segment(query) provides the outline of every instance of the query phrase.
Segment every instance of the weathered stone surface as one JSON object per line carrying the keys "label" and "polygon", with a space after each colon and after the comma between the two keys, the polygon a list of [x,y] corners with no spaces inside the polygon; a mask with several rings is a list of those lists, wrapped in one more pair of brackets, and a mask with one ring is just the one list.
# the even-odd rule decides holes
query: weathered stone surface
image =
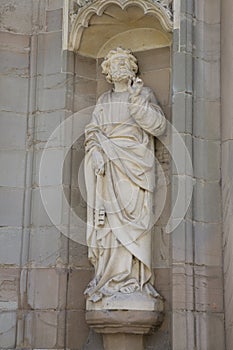
{"label": "weathered stone surface", "polygon": [[13,226],[20,227],[22,224],[23,205],[24,193],[23,189],[7,188],[1,187],[0,190],[0,216],[1,226]]}
{"label": "weathered stone surface", "polygon": [[210,101],[203,99],[195,99],[193,107],[193,130],[194,136],[208,140],[219,140],[220,136],[220,120],[219,116],[220,112],[220,100],[214,101]]}
{"label": "weathered stone surface", "polygon": [[195,274],[195,302],[197,311],[207,311],[215,313],[219,313],[223,312],[223,280],[222,276],[221,267],[212,267],[198,266],[194,268]]}
{"label": "weathered stone surface", "polygon": [[208,24],[204,22],[201,21],[194,24],[194,39],[196,44],[194,50],[194,52],[195,56],[203,59],[207,61],[215,61],[219,60],[220,56],[220,52],[219,48],[220,44],[220,24]]}
{"label": "weathered stone surface", "polygon": [[85,311],[81,310],[76,310],[78,311],[67,311],[67,323],[66,330],[67,334],[66,339],[66,347],[70,349],[82,349],[86,343],[88,338],[89,330],[89,329],[85,321]]}
{"label": "weathered stone surface", "polygon": [[206,181],[220,181],[220,141],[206,141],[202,139],[195,138],[193,146],[194,148],[194,157],[193,161],[194,173],[195,178],[202,179]]}
{"label": "weathered stone surface", "polygon": [[20,262],[21,248],[22,233],[22,229],[20,228],[10,228],[6,227],[4,228],[0,228],[0,265],[15,265],[19,266]]}
{"label": "weathered stone surface", "polygon": [[5,151],[0,151],[0,161],[1,165],[0,172],[0,186],[11,187],[24,187],[25,175],[26,158],[26,154],[25,151],[21,151],[9,150],[10,151],[3,150]]}
{"label": "weathered stone surface", "polygon": [[222,239],[221,224],[204,223],[198,222],[194,222],[193,227],[194,227],[195,245],[195,261],[197,265],[216,266],[221,266],[222,262]]}
{"label": "weathered stone surface", "polygon": [[28,279],[28,303],[32,309],[44,310],[55,309],[61,309],[65,307],[66,293],[66,269],[52,269],[44,268],[40,269],[38,268],[34,268],[29,270]]}
{"label": "weathered stone surface", "polygon": [[[90,79],[96,79],[97,77],[97,72],[98,72],[96,68],[97,66],[96,60],[92,58],[82,56],[77,53],[75,56],[75,74],[80,77],[84,77]],[[102,78],[101,73],[99,78]]]}
{"label": "weathered stone surface", "polygon": [[29,262],[31,266],[38,267],[51,267],[60,266],[58,267],[66,266],[68,261],[68,239],[60,233],[58,229],[54,227],[45,227],[47,228],[40,227],[42,228],[32,228],[30,236],[30,243]]}
{"label": "weathered stone surface", "polygon": [[13,310],[11,309],[16,310],[18,306],[18,291],[19,275],[20,271],[19,268],[11,267],[13,268],[2,268],[1,266],[0,271],[0,309],[5,310],[9,310],[7,309]]}
{"label": "weathered stone surface", "polygon": [[198,1],[200,0],[195,0],[195,5],[194,7],[195,11],[194,13],[197,19],[204,22],[211,24],[221,23],[220,22],[220,8],[221,0],[209,0],[204,2]]}
{"label": "weathered stone surface", "polygon": [[16,312],[1,312],[0,315],[1,335],[1,349],[11,349],[15,348],[16,327]]}
{"label": "weathered stone surface", "polygon": [[25,329],[24,344],[20,347],[30,347],[34,349],[55,349],[64,347],[64,312],[55,311],[51,311],[32,311],[28,312],[26,316]]}
{"label": "weathered stone surface", "polygon": [[93,277],[93,270],[91,269],[77,269],[71,268],[69,272],[68,292],[67,303],[67,308],[70,310],[85,310],[85,305],[86,299],[84,295],[84,292],[87,287],[88,283],[90,282]]}
{"label": "weathered stone surface", "polygon": [[[203,98],[211,101],[218,100],[220,95],[220,87],[219,83],[220,79],[220,71],[219,62],[207,62],[199,58],[195,58],[194,61],[194,68],[195,76],[194,74],[195,85],[194,94],[199,98]],[[202,76],[203,78],[201,79],[198,77]]]}
{"label": "weathered stone surface", "polygon": [[0,121],[1,125],[0,132],[0,148],[3,149],[16,149],[18,150],[25,149],[26,145],[26,140],[27,134],[26,136],[27,128],[27,116],[17,115],[17,113],[7,112],[1,112]]}
{"label": "weathered stone surface", "polygon": [[58,8],[60,9],[46,11],[46,22],[47,30],[48,32],[60,30],[62,29],[62,18],[63,13],[62,9]]}
{"label": "weathered stone surface", "polygon": [[62,56],[61,52],[62,44],[62,31],[56,31],[49,33],[42,33],[38,35],[38,46],[37,67],[37,73],[43,75],[50,74],[54,74],[61,73],[62,63]]}
{"label": "weathered stone surface", "polygon": [[157,98],[160,105],[165,106],[163,105],[168,105],[170,100],[170,92],[169,94],[170,88],[170,69],[163,69],[159,70],[155,70],[147,72],[143,72],[141,75],[144,82],[145,82],[145,86],[147,86],[151,88],[154,92],[156,97]]}
{"label": "weathered stone surface", "polygon": [[197,334],[198,334],[197,341],[197,347],[201,349],[205,349],[210,350],[215,348],[218,349],[225,349],[224,330],[223,314],[219,313],[214,314],[214,313],[209,314],[204,312],[198,312],[196,316]]}
{"label": "weathered stone surface", "polygon": [[[28,78],[6,76],[4,79],[4,87],[2,84],[1,89],[0,102],[1,106],[1,110],[25,114],[26,112],[27,114],[27,98],[24,97],[28,95]],[[14,101],[14,104],[11,102]]]}
{"label": "weathered stone surface", "polygon": [[206,222],[219,223],[221,219],[221,208],[220,191],[219,182],[209,182],[204,183],[198,180],[194,187],[194,201],[195,199],[194,208],[194,219],[197,221]]}

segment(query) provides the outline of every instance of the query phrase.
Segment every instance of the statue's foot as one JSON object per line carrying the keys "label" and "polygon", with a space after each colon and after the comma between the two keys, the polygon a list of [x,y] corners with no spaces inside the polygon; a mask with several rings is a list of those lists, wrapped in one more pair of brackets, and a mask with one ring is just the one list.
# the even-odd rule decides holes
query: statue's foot
{"label": "statue's foot", "polygon": [[135,292],[139,290],[140,289],[139,285],[137,281],[133,279],[134,280],[130,280],[125,283],[119,290],[121,293],[127,294],[130,294]]}

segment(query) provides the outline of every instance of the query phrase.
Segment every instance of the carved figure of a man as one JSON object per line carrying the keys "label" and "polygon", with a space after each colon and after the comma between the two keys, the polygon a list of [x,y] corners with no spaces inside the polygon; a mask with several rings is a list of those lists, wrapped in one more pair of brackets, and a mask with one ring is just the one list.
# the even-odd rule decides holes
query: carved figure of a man
{"label": "carved figure of a man", "polygon": [[86,126],[85,134],[86,138],[85,175],[88,207],[87,220],[87,241],[89,252],[89,258],[95,269],[95,277],[90,283],[85,293],[90,301],[96,302],[115,293],[131,293],[138,292],[147,293],[155,297],[159,296],[152,284],[151,257],[151,238],[153,195],[155,183],[154,137],[162,134],[165,130],[166,120],[151,89],[143,86],[143,82],[135,76],[138,70],[137,60],[129,50],[119,48],[110,51],[102,64],[102,68],[108,82],[113,83],[113,89],[100,96],[94,110],[90,124]]}

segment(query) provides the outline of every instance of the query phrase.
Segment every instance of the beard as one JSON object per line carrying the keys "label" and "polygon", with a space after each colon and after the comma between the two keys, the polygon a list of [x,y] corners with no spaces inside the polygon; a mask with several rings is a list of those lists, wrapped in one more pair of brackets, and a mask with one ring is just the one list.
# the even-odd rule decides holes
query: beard
{"label": "beard", "polygon": [[136,75],[133,72],[127,69],[123,68],[124,69],[117,70],[119,71],[111,72],[111,80],[114,82],[119,82],[125,80],[132,80],[132,78]]}

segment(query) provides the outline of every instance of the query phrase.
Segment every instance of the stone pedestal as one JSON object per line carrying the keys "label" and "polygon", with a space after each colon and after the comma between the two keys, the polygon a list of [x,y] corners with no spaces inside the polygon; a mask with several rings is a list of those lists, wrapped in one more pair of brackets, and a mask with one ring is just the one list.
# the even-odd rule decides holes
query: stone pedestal
{"label": "stone pedestal", "polygon": [[119,300],[116,296],[111,303],[108,297],[104,302],[104,306],[108,305],[109,308],[98,309],[98,304],[87,302],[86,320],[88,325],[95,330],[95,332],[103,334],[104,350],[127,350],[131,349],[138,350],[143,350],[143,336],[156,327],[160,326],[163,320],[163,301],[160,299],[154,299],[146,297],[142,298],[142,304],[138,303],[138,309],[135,308],[135,298],[139,301],[138,296],[124,296],[124,305],[122,305],[123,300]]}

